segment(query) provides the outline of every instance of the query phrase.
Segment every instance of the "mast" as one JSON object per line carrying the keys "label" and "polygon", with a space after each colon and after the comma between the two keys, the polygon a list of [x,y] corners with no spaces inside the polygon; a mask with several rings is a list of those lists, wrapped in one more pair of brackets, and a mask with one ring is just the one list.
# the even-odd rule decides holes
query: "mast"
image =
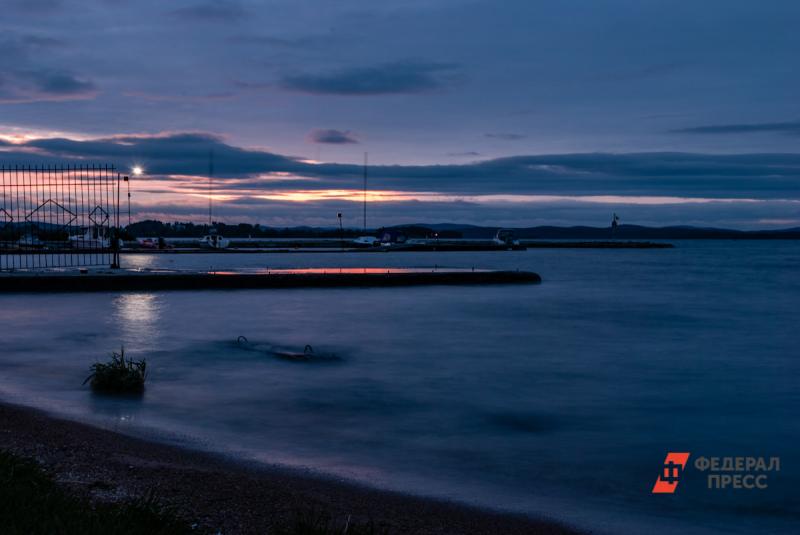
{"label": "mast", "polygon": [[366,151],[364,154],[363,183],[363,226],[364,236],[367,232],[367,170],[368,154]]}
{"label": "mast", "polygon": [[214,170],[213,165],[213,149],[209,149],[208,176],[208,202],[209,224],[209,232],[211,231],[212,221],[212,203],[213,181],[213,174]]}

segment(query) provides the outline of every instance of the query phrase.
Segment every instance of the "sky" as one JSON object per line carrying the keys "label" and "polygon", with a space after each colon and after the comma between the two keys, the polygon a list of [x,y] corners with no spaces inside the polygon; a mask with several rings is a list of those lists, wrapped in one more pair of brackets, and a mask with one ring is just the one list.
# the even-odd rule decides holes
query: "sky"
{"label": "sky", "polygon": [[135,218],[206,221],[209,153],[214,159],[214,219],[279,226],[335,226],[338,211],[347,226],[360,227],[363,154],[369,154],[369,226],[447,222],[507,226],[610,224],[612,211],[630,224],[771,228],[800,226],[800,75],[796,65],[800,42],[800,3],[793,0],[745,1],[566,0],[555,2],[512,0],[299,1],[294,0],[4,0],[0,26],[0,165],[113,164],[126,173],[137,164],[146,172],[132,181]]}

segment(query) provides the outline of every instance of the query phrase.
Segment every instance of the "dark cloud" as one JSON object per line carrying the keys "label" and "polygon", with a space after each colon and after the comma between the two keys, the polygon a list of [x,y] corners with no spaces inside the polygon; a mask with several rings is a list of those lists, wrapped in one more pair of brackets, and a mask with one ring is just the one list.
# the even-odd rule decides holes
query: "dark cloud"
{"label": "dark cloud", "polygon": [[[119,167],[140,163],[145,165],[149,173],[157,175],[184,174],[189,175],[206,174],[210,157],[213,153],[216,173],[221,177],[245,177],[251,174],[273,170],[288,171],[295,169],[298,163],[293,159],[267,152],[243,149],[226,144],[220,137],[203,133],[178,133],[166,135],[140,136],[119,136],[83,141],[61,138],[47,138],[33,140],[21,146],[39,149],[39,158],[44,161],[92,161],[99,164],[113,164]],[[20,161],[31,157],[27,154],[21,154]]]}
{"label": "dark cloud", "polygon": [[252,90],[256,91],[273,88],[275,85],[274,83],[266,82],[255,82],[240,80],[234,80],[232,83],[236,88],[244,90]]}
{"label": "dark cloud", "polygon": [[3,7],[29,12],[36,12],[40,13],[58,10],[63,4],[63,0],[7,0]]}
{"label": "dark cloud", "polygon": [[23,35],[18,38],[18,41],[25,46],[39,49],[57,47],[55,46],[62,47],[66,45],[65,41],[56,38],[38,35]]}
{"label": "dark cloud", "polygon": [[170,12],[171,15],[177,18],[212,22],[217,21],[222,22],[235,20],[244,18],[248,13],[243,6],[237,2],[230,0],[212,0],[206,2],[197,4],[182,8],[176,9]]}
{"label": "dark cloud", "polygon": [[629,81],[633,81],[676,74],[687,67],[689,63],[671,62],[667,63],[648,65],[625,71],[614,71],[603,73],[597,76],[597,80]]}
{"label": "dark cloud", "polygon": [[456,157],[475,157],[480,156],[480,153],[475,151],[465,151],[463,152],[455,152],[447,153],[447,156]]}
{"label": "dark cloud", "polygon": [[11,71],[0,77],[0,103],[19,103],[43,101],[78,100],[93,98],[97,93],[97,89],[94,83],[90,80],[80,78],[70,73],[64,72],[40,71]]}
{"label": "dark cloud", "polygon": [[2,65],[4,70],[17,70],[24,69],[27,65],[32,63],[39,55],[48,53],[54,47],[63,47],[65,44],[62,40],[51,37],[33,34],[16,34],[8,32],[0,38],[0,65]]}
{"label": "dark cloud", "polygon": [[511,133],[486,133],[484,137],[503,140],[518,140],[523,139],[527,136],[521,134]]}
{"label": "dark cloud", "polygon": [[82,80],[68,73],[36,73],[32,77],[41,92],[45,94],[56,95],[64,95],[64,96],[88,93],[95,90],[95,85],[91,82],[86,80]]}
{"label": "dark cloud", "polygon": [[[370,167],[371,187],[381,190],[437,192],[450,195],[576,195],[671,196],[717,198],[800,199],[800,154],[757,154],[727,155],[680,153],[583,153],[507,157],[456,165],[376,165]],[[355,189],[361,186],[362,167],[357,164],[312,164],[299,159],[264,151],[235,147],[216,136],[199,133],[185,133],[153,136],[121,136],[83,141],[60,138],[37,139],[4,148],[4,161],[9,164],[89,163],[112,164],[125,168],[135,163],[144,165],[150,175],[177,175],[204,176],[208,171],[209,155],[213,152],[215,172],[221,187],[232,190]]]}
{"label": "dark cloud", "polygon": [[328,35],[312,35],[296,37],[288,37],[272,35],[255,34],[249,35],[239,35],[228,38],[228,42],[235,44],[246,45],[265,46],[288,49],[303,49],[316,47],[330,43],[334,40],[332,36]]}
{"label": "dark cloud", "polygon": [[[777,201],[757,204],[747,203],[725,203],[638,205],[621,202],[614,204],[594,204],[568,200],[552,202],[486,204],[471,202],[390,202],[372,203],[369,208],[369,226],[445,222],[515,227],[546,225],[572,226],[578,224],[607,227],[613,211],[619,213],[624,223],[657,226],[689,224],[702,227],[749,228],[766,227],[770,228],[800,226],[800,214],[796,205]],[[301,224],[331,228],[337,224],[336,213],[343,213],[343,225],[348,228],[359,228],[361,224],[361,206],[357,203],[338,200],[297,203],[263,199],[255,199],[247,202],[218,203],[215,207],[215,218],[232,223],[244,221],[278,227],[289,227]],[[203,221],[208,217],[202,206],[193,206],[185,204],[165,204],[161,205],[133,205],[137,220],[151,217],[164,220]]]}
{"label": "dark cloud", "polygon": [[359,142],[350,131],[344,131],[333,129],[313,129],[306,137],[307,141],[311,143],[324,144],[354,144]]}
{"label": "dark cloud", "polygon": [[233,92],[221,92],[201,94],[169,94],[151,93],[140,91],[127,91],[122,94],[129,97],[137,98],[152,102],[201,102],[227,100],[237,97]]}
{"label": "dark cloud", "polygon": [[671,131],[674,133],[705,134],[723,134],[754,133],[765,132],[780,133],[792,135],[800,135],[800,120],[796,121],[764,123],[710,125],[684,128]]}
{"label": "dark cloud", "polygon": [[313,94],[351,95],[371,95],[419,93],[435,90],[443,87],[457,79],[455,72],[456,66],[452,64],[427,62],[405,61],[367,67],[344,69],[327,73],[290,75],[283,78],[279,84],[287,90]]}
{"label": "dark cloud", "polygon": [[54,50],[66,46],[62,40],[41,35],[8,33],[0,39],[0,104],[10,104],[45,101],[92,99],[97,93],[97,88],[94,82],[62,68],[49,68],[41,64],[41,59],[50,57]]}
{"label": "dark cloud", "polygon": [[[683,10],[665,2],[639,2],[636,9],[627,9],[623,2],[583,2],[580,11],[570,2],[436,0],[397,2],[308,2],[234,0],[2,0],[0,23],[0,122],[19,133],[72,132],[82,137],[108,135],[118,131],[202,130],[227,132],[242,145],[274,147],[281,154],[315,155],[303,139],[308,131],[320,125],[342,126],[369,134],[370,152],[384,161],[403,163],[435,160],[462,145],[489,158],[509,153],[509,148],[536,146],[536,152],[676,150],[694,152],[797,152],[795,128],[782,126],[771,135],[700,135],[696,132],[667,133],[674,128],[738,123],[799,120],[796,89],[800,84],[800,69],[793,69],[799,46],[800,1],[774,0],[767,10],[757,2],[710,1]],[[60,72],[74,78],[38,85],[18,73]],[[103,97],[74,103],[17,106],[19,102],[89,99],[92,82]],[[526,135],[515,139],[485,137],[483,133]],[[58,85],[73,92],[53,91]]]}

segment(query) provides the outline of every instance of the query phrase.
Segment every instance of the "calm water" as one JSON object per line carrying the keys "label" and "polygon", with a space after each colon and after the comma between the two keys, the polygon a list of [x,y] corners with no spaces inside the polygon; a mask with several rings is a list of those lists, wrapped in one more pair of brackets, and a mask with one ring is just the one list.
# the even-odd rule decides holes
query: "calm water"
{"label": "calm water", "polygon": [[[800,244],[796,242],[699,242],[679,242],[674,250],[538,250],[497,253],[437,253],[136,256],[125,261],[131,267],[215,269],[353,266],[521,268],[538,271],[545,281],[540,286],[450,287],[72,295],[0,296],[3,348],[0,358],[0,392],[4,397],[128,432],[184,442],[253,459],[309,468],[381,486],[555,517],[603,532],[794,532],[800,524],[799,424]],[[667,450],[707,456],[782,456],[781,472],[771,473],[767,490],[708,490],[702,473],[690,468],[674,496],[649,494]],[[91,363],[123,345],[130,356],[147,358],[152,372],[143,400],[109,400],[92,396],[81,384]],[[271,347],[301,350],[307,344],[340,360],[297,363],[274,358]],[[242,334],[249,345],[234,342]]]}

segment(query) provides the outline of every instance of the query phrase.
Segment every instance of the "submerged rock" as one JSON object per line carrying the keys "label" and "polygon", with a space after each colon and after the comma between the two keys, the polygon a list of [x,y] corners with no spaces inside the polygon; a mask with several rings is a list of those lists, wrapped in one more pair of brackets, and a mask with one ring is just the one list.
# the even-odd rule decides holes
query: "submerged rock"
{"label": "submerged rock", "polygon": [[302,353],[280,348],[276,348],[272,350],[272,354],[276,357],[283,360],[287,360],[295,362],[333,362],[342,360],[335,354],[315,353],[312,345],[306,345]]}

